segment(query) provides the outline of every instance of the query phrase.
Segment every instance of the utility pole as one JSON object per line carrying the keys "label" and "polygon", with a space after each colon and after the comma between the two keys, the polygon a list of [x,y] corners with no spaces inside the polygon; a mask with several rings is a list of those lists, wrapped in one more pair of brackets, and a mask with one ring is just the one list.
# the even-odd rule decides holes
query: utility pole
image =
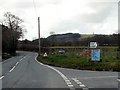
{"label": "utility pole", "polygon": [[40,45],[40,17],[38,17],[38,32],[39,44],[39,54],[41,52]]}

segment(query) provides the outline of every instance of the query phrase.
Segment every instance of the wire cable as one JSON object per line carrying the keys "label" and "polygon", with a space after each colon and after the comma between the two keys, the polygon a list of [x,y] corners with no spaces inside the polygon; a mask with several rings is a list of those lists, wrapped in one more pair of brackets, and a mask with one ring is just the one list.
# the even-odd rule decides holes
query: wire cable
{"label": "wire cable", "polygon": [[37,12],[35,1],[33,0],[33,5],[35,10],[36,18],[38,17]]}

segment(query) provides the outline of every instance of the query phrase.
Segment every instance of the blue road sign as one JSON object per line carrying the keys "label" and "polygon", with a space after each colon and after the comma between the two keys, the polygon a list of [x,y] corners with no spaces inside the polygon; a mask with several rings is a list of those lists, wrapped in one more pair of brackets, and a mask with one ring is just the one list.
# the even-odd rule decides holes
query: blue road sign
{"label": "blue road sign", "polygon": [[91,53],[91,57],[92,61],[100,61],[100,49],[93,49]]}

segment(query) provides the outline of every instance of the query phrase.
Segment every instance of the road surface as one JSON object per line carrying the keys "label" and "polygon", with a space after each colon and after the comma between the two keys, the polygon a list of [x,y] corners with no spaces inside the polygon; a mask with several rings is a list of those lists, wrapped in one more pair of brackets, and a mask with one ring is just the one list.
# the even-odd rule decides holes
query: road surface
{"label": "road surface", "polygon": [[[20,52],[17,52],[17,56],[11,58],[7,60],[2,63],[2,76],[1,74],[0,79],[2,82],[2,88],[4,88],[3,90],[5,90],[5,88],[29,88],[29,89],[32,88],[42,90],[48,89],[48,88],[52,90],[74,90],[88,90],[92,88],[94,90],[96,87],[96,90],[103,90],[104,87],[105,89],[105,90],[109,90],[107,88],[110,90],[117,90],[118,86],[119,86],[118,84],[120,81],[118,78],[118,72],[114,72],[96,71],[78,70],[61,68],[57,67],[48,66],[41,63],[36,60],[37,54],[38,53],[18,51]],[[101,89],[98,89],[99,88]]]}

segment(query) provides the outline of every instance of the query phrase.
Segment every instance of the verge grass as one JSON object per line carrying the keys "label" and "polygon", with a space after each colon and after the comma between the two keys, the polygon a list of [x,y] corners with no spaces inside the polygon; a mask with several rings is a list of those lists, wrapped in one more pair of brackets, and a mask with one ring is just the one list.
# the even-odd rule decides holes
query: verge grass
{"label": "verge grass", "polygon": [[[60,67],[69,68],[76,69],[85,70],[106,71],[120,71],[120,59],[119,61],[116,57],[117,53],[116,49],[112,48],[107,48],[109,49],[104,48],[102,49],[101,50],[101,57],[102,61],[100,62],[94,62],[90,61],[88,56],[88,52],[84,53],[83,52],[85,51],[78,52],[80,53],[76,52],[67,52],[63,54],[53,53],[55,54],[48,54],[48,56],[47,57],[43,57],[43,55],[38,56],[38,60],[43,63],[46,64]],[[82,53],[82,56],[79,54]]]}

